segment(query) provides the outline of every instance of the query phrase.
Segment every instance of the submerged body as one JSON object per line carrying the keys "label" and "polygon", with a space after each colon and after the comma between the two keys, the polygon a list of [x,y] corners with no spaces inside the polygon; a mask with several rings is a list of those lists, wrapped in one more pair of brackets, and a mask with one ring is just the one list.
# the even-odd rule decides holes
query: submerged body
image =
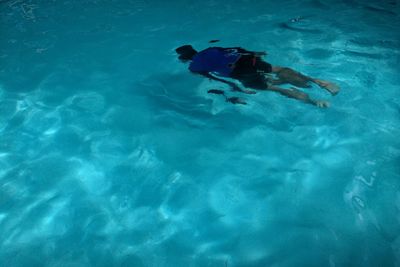
{"label": "submerged body", "polygon": [[274,91],[291,98],[297,99],[307,103],[322,107],[328,107],[329,103],[325,101],[311,99],[307,94],[295,88],[287,89],[280,88],[277,85],[288,83],[298,87],[305,88],[311,87],[309,82],[312,82],[327,90],[333,95],[339,93],[339,87],[332,83],[304,75],[289,68],[274,66],[263,60],[262,56],[267,54],[264,52],[252,52],[239,47],[226,48],[220,47],[211,47],[198,52],[189,45],[184,45],[175,50],[180,55],[180,59],[186,61],[190,60],[189,70],[194,73],[200,74],[208,78],[229,84],[233,90],[251,94],[256,92],[253,91],[243,90],[236,84],[223,78],[232,78],[240,81],[243,86],[253,89]]}

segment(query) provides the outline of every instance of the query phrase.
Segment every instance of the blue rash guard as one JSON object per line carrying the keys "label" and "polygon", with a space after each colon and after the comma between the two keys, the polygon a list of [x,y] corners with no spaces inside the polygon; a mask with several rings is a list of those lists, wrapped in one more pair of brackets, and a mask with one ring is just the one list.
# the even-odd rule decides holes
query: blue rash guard
{"label": "blue rash guard", "polygon": [[240,57],[241,53],[237,49],[233,48],[226,48],[212,47],[201,51],[194,56],[190,65],[189,68],[190,71],[200,73],[213,73],[219,76],[230,77],[233,70],[234,65]]}

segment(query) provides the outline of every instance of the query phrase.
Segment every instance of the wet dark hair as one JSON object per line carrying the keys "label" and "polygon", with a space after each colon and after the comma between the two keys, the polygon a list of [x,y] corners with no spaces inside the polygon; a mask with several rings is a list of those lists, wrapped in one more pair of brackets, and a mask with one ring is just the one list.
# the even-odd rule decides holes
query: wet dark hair
{"label": "wet dark hair", "polygon": [[190,45],[184,45],[175,49],[175,50],[179,55],[179,59],[182,60],[190,60],[194,57],[193,56],[197,54],[197,51]]}

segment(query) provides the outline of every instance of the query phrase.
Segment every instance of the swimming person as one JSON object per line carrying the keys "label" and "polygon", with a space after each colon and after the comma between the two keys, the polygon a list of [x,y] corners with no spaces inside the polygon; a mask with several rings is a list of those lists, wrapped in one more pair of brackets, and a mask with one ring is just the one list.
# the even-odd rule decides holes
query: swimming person
{"label": "swimming person", "polygon": [[280,88],[277,85],[288,83],[301,88],[310,88],[310,81],[325,89],[333,95],[337,94],[340,90],[338,86],[333,83],[310,77],[286,67],[273,66],[261,58],[267,53],[263,52],[252,52],[239,47],[224,48],[222,47],[210,47],[202,51],[198,52],[190,45],[183,45],[175,50],[179,55],[179,59],[185,62],[190,61],[189,70],[194,73],[200,74],[208,78],[228,84],[234,90],[249,94],[254,94],[254,91],[246,90],[241,89],[237,84],[224,78],[231,78],[240,81],[243,86],[258,90],[267,90],[276,92],[288,97],[292,98],[320,107],[329,107],[329,102],[321,100],[312,100],[309,95],[293,87],[289,89]]}

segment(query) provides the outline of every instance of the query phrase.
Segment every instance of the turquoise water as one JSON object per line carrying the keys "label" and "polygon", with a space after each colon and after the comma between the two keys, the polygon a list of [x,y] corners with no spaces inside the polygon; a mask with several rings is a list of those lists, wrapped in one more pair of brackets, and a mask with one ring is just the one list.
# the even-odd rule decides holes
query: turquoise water
{"label": "turquoise water", "polygon": [[[87,0],[55,1],[1,0],[0,5],[0,266],[179,266],[280,266],[400,266],[400,101],[399,97],[400,25],[398,1],[332,1],[326,0],[294,1],[210,1],[115,1]],[[250,50],[268,51],[267,61],[275,65],[289,66],[309,75],[333,81],[341,86],[341,92],[335,98],[316,87],[307,90],[313,97],[330,101],[330,109],[320,109],[268,92],[246,95],[230,92],[224,85],[190,74],[186,66],[177,60],[174,48],[189,43],[198,49],[207,48],[211,39],[220,39],[219,46],[241,46]],[[220,96],[207,94],[207,89],[227,89],[229,96],[241,96],[249,103],[245,106],[226,103]]]}

